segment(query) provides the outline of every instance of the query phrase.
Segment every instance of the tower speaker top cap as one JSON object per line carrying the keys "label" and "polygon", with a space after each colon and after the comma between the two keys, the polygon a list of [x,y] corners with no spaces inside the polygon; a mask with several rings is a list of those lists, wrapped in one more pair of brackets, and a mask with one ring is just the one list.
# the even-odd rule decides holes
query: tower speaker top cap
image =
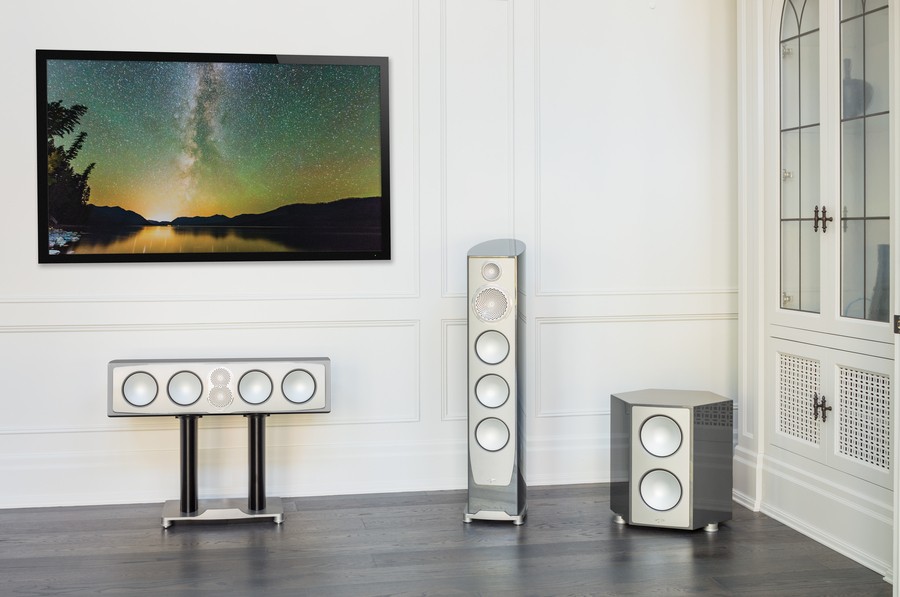
{"label": "tower speaker top cap", "polygon": [[525,244],[521,241],[514,239],[494,239],[477,244],[470,249],[468,253],[468,257],[514,257],[523,254],[525,250]]}

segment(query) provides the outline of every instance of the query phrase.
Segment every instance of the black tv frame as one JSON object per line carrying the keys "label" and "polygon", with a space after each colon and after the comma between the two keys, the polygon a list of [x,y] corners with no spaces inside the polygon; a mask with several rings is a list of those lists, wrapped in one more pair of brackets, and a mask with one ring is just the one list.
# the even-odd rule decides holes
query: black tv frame
{"label": "black tv frame", "polygon": [[[217,262],[262,261],[391,260],[390,199],[389,77],[387,57],[208,53],[166,52],[147,52],[37,49],[36,53],[37,119],[38,260],[41,264],[64,263]],[[346,246],[278,251],[113,253],[79,253],[77,243],[72,252],[61,250],[56,254],[50,254],[50,233],[48,155],[46,140],[48,136],[48,102],[62,100],[64,106],[71,105],[63,98],[48,97],[48,60],[159,62],[279,64],[296,65],[375,66],[379,68],[380,122],[380,178],[381,190],[380,205],[375,210],[370,203],[365,211],[367,224],[377,221],[380,238],[378,245],[361,248]],[[294,234],[300,234],[302,229],[294,228]],[[90,143],[90,132],[85,143]],[[352,198],[361,201],[365,198]],[[233,229],[241,226],[228,226]]]}

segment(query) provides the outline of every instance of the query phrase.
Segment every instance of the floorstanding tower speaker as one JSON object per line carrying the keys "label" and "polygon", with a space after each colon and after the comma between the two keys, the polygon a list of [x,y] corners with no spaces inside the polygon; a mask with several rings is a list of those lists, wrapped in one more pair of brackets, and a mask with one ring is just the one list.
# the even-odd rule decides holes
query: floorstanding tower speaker
{"label": "floorstanding tower speaker", "polygon": [[509,521],[519,525],[524,522],[526,512],[524,470],[524,424],[521,375],[522,341],[524,326],[517,284],[522,280],[524,243],[511,239],[498,239],[476,245],[468,253],[468,497],[464,520],[468,523],[475,519]]}
{"label": "floorstanding tower speaker", "polygon": [[732,401],[709,392],[653,389],[611,395],[611,486],[610,503],[617,523],[624,524],[717,531],[718,523],[732,518],[732,477],[733,415]]}

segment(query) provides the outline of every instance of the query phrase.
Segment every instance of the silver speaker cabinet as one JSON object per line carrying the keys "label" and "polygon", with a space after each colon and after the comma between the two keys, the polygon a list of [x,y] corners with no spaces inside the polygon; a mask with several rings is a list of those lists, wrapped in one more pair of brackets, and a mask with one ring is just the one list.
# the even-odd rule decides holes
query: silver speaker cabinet
{"label": "silver speaker cabinet", "polygon": [[[280,498],[266,496],[265,484],[265,420],[270,414],[293,413],[326,413],[331,411],[330,384],[330,358],[259,358],[255,359],[171,360],[115,360],[108,363],[108,415],[112,417],[175,416],[180,420],[180,499],[167,501],[163,506],[162,525],[165,529],[177,522],[219,521],[245,519],[283,521],[283,507]],[[200,501],[197,490],[198,419],[208,415],[244,415],[248,425],[248,495],[246,501],[238,500]]]}
{"label": "silver speaker cabinet", "polygon": [[524,423],[521,364],[524,327],[518,288],[523,272],[524,243],[511,239],[499,239],[478,244],[468,252],[468,392],[468,498],[463,520],[468,523],[475,519],[513,522],[518,525],[523,524],[526,512],[524,470]]}
{"label": "silver speaker cabinet", "polygon": [[624,524],[716,531],[719,523],[732,518],[732,478],[733,414],[732,401],[710,392],[650,389],[611,395],[611,487],[610,504],[617,523]]}
{"label": "silver speaker cabinet", "polygon": [[167,416],[271,413],[330,412],[330,358],[260,358],[255,359],[177,360],[113,360],[108,365],[108,416]]}

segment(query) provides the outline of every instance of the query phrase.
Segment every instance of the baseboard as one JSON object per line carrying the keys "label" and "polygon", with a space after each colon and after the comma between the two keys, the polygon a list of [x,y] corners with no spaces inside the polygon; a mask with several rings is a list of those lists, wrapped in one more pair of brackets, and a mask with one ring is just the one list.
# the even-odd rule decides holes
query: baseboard
{"label": "baseboard", "polygon": [[759,454],[739,445],[734,449],[733,466],[733,497],[737,503],[753,511],[759,511],[761,503],[761,492],[759,486]]}
{"label": "baseboard", "polygon": [[893,525],[890,492],[881,488],[874,488],[868,495],[852,485],[860,480],[848,478],[848,483],[844,485],[833,482],[827,483],[794,464],[767,456],[762,469],[763,497],[760,508],[761,512],[886,577],[892,578]]}

